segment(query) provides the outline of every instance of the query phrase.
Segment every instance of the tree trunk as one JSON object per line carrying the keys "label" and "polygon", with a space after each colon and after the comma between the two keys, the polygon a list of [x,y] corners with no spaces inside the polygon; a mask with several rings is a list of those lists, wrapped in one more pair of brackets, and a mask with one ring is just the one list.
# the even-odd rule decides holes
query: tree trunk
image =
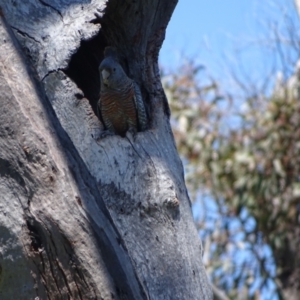
{"label": "tree trunk", "polygon": [[[212,299],[211,291],[202,262],[202,248],[192,216],[191,209],[184,181],[182,164],[177,153],[169,121],[169,109],[160,81],[158,66],[158,53],[164,37],[166,27],[177,1],[167,0],[106,1],[62,0],[0,0],[1,11],[0,28],[0,200],[0,299]],[[104,128],[96,115],[96,105],[100,88],[98,66],[103,57],[103,49],[108,45],[116,47],[128,76],[140,85],[149,116],[149,130],[125,137],[111,136],[98,140],[94,138]]]}
{"label": "tree trunk", "polygon": [[296,10],[297,10],[298,15],[300,15],[300,0],[294,0]]}

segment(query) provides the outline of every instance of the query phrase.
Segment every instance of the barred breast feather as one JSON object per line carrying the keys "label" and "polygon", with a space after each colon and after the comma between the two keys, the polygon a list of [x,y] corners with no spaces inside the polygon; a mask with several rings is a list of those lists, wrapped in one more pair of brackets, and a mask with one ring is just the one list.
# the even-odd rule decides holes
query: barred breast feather
{"label": "barred breast feather", "polygon": [[132,82],[128,82],[128,83],[115,90],[111,89],[106,89],[100,92],[100,110],[103,121],[108,130],[121,136],[125,136],[126,132],[130,128],[137,130],[137,114],[134,99],[134,88]]}

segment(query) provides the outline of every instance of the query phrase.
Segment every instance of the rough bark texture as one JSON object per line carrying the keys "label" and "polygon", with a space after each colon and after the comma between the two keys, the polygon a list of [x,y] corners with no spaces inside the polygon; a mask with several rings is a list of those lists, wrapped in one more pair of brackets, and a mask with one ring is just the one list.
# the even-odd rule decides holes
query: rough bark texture
{"label": "rough bark texture", "polygon": [[300,0],[294,0],[295,6],[297,10],[299,16],[300,14]]}
{"label": "rough bark texture", "polygon": [[[1,11],[0,34],[0,269],[0,299],[110,299],[212,299],[211,291],[202,263],[202,249],[194,223],[184,181],[182,165],[177,153],[168,118],[168,105],[160,83],[157,60],[167,24],[177,1],[168,0],[112,1],[59,0],[0,0]],[[103,57],[103,48],[109,45],[118,48],[122,64],[128,75],[140,85],[150,119],[150,130],[136,134],[136,138],[113,136],[96,141],[93,137],[103,128],[95,113],[100,88],[98,66]]]}

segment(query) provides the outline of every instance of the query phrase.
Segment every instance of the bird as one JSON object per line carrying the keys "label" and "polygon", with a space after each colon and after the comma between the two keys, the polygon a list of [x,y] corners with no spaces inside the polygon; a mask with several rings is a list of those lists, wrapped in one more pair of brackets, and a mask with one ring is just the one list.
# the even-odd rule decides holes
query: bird
{"label": "bird", "polygon": [[145,131],[147,128],[147,116],[144,103],[142,97],[138,84],[133,80],[128,77],[119,62],[116,50],[114,47],[106,47],[104,53],[104,58],[100,64],[99,68],[100,78],[100,95],[98,103],[98,107],[100,115],[106,129],[103,133],[103,136],[115,134],[125,137],[127,131],[131,131],[135,133],[138,131]]}

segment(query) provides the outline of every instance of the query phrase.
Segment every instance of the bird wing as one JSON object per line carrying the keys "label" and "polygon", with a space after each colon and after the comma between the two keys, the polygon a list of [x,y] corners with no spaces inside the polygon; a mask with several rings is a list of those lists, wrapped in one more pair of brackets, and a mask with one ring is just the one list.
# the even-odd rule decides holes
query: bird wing
{"label": "bird wing", "polygon": [[137,113],[139,128],[141,131],[145,131],[147,128],[148,120],[145,107],[140,89],[137,83],[133,82],[134,92],[134,100]]}

